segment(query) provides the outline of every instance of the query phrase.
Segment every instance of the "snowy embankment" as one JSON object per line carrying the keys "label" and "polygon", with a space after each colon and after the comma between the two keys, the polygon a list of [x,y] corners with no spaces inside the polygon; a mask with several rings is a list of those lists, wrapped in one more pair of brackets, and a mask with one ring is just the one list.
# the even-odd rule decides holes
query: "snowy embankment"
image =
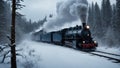
{"label": "snowy embankment", "polygon": [[120,48],[115,48],[117,47],[112,48],[100,46],[97,48],[97,50],[106,52],[115,54],[119,54],[120,56]]}
{"label": "snowy embankment", "polygon": [[[22,48],[23,50],[18,53],[20,53],[24,56],[22,57],[16,57],[18,58],[17,62],[18,60],[18,68],[118,68],[120,67],[120,63],[114,63],[109,60],[106,59],[101,57],[95,56],[78,51],[70,48],[66,48],[64,47],[58,46],[51,44],[44,43],[31,41],[29,40],[24,40],[18,47],[18,48]],[[4,68],[5,64],[4,65],[4,66],[0,64],[0,68]],[[5,67],[8,68],[9,66]]]}

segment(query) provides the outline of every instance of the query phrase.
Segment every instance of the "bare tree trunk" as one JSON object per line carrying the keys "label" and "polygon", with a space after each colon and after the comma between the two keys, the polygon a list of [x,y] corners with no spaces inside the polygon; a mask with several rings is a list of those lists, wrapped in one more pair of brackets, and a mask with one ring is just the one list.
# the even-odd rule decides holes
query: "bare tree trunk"
{"label": "bare tree trunk", "polygon": [[11,68],[17,68],[16,61],[16,51],[15,46],[16,48],[15,41],[15,24],[16,10],[16,0],[12,0],[12,15],[11,28]]}

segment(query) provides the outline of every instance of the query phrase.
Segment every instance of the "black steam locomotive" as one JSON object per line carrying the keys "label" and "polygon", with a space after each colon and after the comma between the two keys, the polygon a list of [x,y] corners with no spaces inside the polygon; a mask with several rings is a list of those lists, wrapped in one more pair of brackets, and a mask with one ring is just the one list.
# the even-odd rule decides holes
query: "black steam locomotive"
{"label": "black steam locomotive", "polygon": [[83,27],[81,26],[79,26],[68,28],[63,29],[59,31],[50,32],[48,33],[41,31],[37,32],[33,34],[34,36],[35,38],[36,36],[36,40],[49,43],[53,43],[58,45],[71,47],[79,49],[83,49],[87,50],[85,49],[89,50],[87,49],[91,50],[95,50],[98,45],[96,41],[93,41],[93,39],[91,35],[91,33],[89,29],[89,25],[88,27],[85,23],[83,23]]}

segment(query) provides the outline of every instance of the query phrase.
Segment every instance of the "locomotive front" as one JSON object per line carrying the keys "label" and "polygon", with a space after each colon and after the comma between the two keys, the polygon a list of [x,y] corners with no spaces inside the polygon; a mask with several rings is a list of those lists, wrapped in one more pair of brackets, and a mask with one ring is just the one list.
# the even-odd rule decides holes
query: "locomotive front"
{"label": "locomotive front", "polygon": [[98,45],[99,44],[95,41],[93,39],[91,35],[90,28],[89,30],[90,27],[86,25],[84,25],[82,31],[81,30],[81,35],[79,36],[80,38],[78,41],[78,46],[82,49],[96,49],[96,48]]}

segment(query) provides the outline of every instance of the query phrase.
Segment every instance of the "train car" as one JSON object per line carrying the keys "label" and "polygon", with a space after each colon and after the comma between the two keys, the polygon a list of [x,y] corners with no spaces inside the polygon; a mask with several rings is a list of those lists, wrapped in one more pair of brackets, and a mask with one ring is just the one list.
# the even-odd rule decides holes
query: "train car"
{"label": "train car", "polygon": [[41,34],[40,37],[40,41],[50,43],[52,42],[51,38],[52,40],[51,35],[53,33],[43,33],[45,34]]}
{"label": "train car", "polygon": [[53,40],[52,38],[53,43],[59,45],[57,44],[62,45],[62,35],[60,31],[56,32],[52,32],[52,36]]}
{"label": "train car", "polygon": [[30,34],[32,35],[31,38],[31,39],[36,41],[40,41],[40,37],[38,36],[40,36],[39,32],[35,32]]}

